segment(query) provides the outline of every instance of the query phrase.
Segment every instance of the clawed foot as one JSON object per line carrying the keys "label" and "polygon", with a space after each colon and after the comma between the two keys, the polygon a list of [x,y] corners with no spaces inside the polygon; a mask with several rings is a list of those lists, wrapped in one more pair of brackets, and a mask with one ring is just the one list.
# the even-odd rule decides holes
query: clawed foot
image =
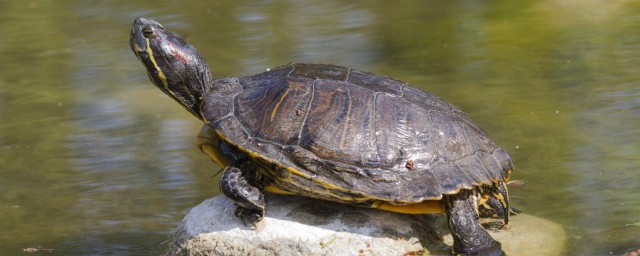
{"label": "clawed foot", "polygon": [[263,212],[259,210],[252,210],[239,207],[237,207],[235,211],[235,215],[246,225],[251,226],[253,230],[254,229],[256,228],[256,224],[262,220],[263,218]]}
{"label": "clawed foot", "polygon": [[474,256],[504,256],[506,255],[502,249],[501,250],[501,245],[498,241],[493,241],[490,245],[483,248],[476,248],[468,250],[462,249],[463,248],[458,248],[453,252],[451,252],[455,255]]}
{"label": "clawed foot", "polygon": [[490,222],[486,222],[481,224],[485,229],[492,231],[507,231],[510,229],[509,225],[505,225],[503,221],[494,221]]}
{"label": "clawed foot", "polygon": [[[256,173],[254,169],[248,169],[252,165],[236,163],[226,167],[221,179],[220,184],[222,191],[228,198],[234,201],[236,206],[235,215],[246,225],[250,226],[254,229],[256,228],[256,224],[262,220],[265,212],[266,204],[263,193],[254,185],[250,181],[256,177],[246,177],[246,175]],[[246,168],[244,172],[237,166],[239,166]]]}

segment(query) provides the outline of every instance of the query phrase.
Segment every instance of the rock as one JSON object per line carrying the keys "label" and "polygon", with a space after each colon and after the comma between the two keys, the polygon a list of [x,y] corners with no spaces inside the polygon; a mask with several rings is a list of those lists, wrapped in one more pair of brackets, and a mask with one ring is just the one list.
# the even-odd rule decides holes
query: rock
{"label": "rock", "polygon": [[[169,244],[167,255],[404,255],[412,252],[416,253],[426,249],[430,255],[446,255],[452,240],[450,235],[445,236],[443,242],[441,234],[448,234],[444,215],[406,215],[293,196],[268,195],[267,217],[253,230],[240,222],[234,215],[235,205],[223,195],[209,199],[192,209],[184,219]],[[561,255],[566,233],[557,224],[532,216],[521,214],[513,218],[510,231],[491,232],[494,238],[501,241],[506,252],[518,252],[513,255],[525,255],[529,252],[533,255]]]}

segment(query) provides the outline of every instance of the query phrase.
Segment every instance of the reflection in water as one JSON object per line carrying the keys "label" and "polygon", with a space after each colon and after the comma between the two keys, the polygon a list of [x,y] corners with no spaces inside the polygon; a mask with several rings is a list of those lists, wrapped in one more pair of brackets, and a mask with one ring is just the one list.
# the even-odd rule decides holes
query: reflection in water
{"label": "reflection in water", "polygon": [[[171,228],[175,218],[179,218],[182,212],[175,209],[184,207],[182,199],[194,198],[193,181],[197,178],[192,175],[190,160],[185,157],[184,151],[193,146],[190,140],[186,140],[183,134],[191,128],[191,123],[181,119],[169,119],[151,123],[149,118],[138,118],[129,115],[130,109],[116,101],[103,99],[93,103],[81,104],[77,107],[79,117],[74,125],[78,129],[75,134],[70,135],[68,146],[75,152],[70,159],[76,172],[73,183],[79,185],[78,203],[73,210],[82,215],[81,219],[89,221],[83,233],[93,239],[107,243],[113,238],[103,232],[110,229],[129,237],[143,230],[156,233],[161,237]],[[150,124],[157,123],[157,129],[148,129]],[[139,234],[138,239],[144,239],[144,234]],[[124,251],[132,250],[127,247]]]}
{"label": "reflection in water", "polygon": [[640,246],[640,204],[640,128],[640,50],[640,22],[640,4],[630,1],[502,1],[497,2],[387,1],[345,2],[336,1],[218,2],[202,1],[186,5],[178,1],[158,1],[151,3],[120,1],[88,4],[82,1],[49,2],[43,1],[2,1],[0,5],[0,162],[0,227],[11,232],[0,233],[0,254],[15,254],[25,247],[54,248],[59,255],[114,254],[154,254],[187,210],[218,191],[213,174],[219,169],[193,147],[199,122],[150,84],[142,67],[128,49],[129,28],[135,16],[151,16],[185,36],[204,54],[218,77],[245,75],[294,61],[336,63],[400,78],[442,96],[468,112],[498,143],[509,149],[516,163],[514,178],[525,180],[525,188],[512,188],[512,202],[527,212],[562,224],[570,235],[568,253],[578,255],[620,254]]}

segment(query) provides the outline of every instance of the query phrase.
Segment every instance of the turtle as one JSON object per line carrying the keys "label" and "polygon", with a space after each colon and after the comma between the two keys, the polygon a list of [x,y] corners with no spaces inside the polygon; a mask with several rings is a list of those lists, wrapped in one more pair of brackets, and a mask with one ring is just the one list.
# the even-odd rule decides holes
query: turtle
{"label": "turtle", "polygon": [[327,64],[291,63],[256,74],[239,77],[214,78],[205,59],[194,46],[178,35],[167,30],[155,20],[140,17],[133,22],[129,46],[144,66],[152,83],[204,123],[197,138],[199,148],[223,169],[220,179],[220,190],[236,204],[235,215],[248,226],[253,226],[264,218],[266,209],[265,193],[294,195],[408,214],[445,213],[454,239],[453,252],[457,254],[490,254],[501,251],[501,245],[481,226],[478,207],[500,209],[506,226],[509,222],[509,202],[506,184],[513,169],[513,163],[508,152],[499,146],[460,109],[437,96],[402,81],[352,68]]}

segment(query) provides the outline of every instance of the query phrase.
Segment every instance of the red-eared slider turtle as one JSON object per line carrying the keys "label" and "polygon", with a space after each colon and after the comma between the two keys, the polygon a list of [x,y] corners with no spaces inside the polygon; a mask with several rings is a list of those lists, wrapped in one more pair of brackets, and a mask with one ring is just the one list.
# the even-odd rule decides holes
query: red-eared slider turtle
{"label": "red-eared slider turtle", "polygon": [[206,62],[196,49],[182,38],[166,30],[155,20],[139,18],[133,24],[130,41],[131,49],[144,65],[152,82],[164,92],[205,123],[198,137],[200,148],[218,164],[224,167],[220,185],[224,194],[237,203],[236,215],[248,224],[255,224],[263,218],[266,206],[263,191],[284,194],[292,194],[379,209],[413,214],[443,212],[447,215],[456,253],[471,254],[501,251],[500,246],[479,223],[478,205],[490,202],[504,213],[504,221],[508,224],[508,196],[505,184],[512,170],[512,161],[508,153],[497,145],[460,109],[433,95],[400,81],[350,68],[332,65],[295,63],[271,69],[263,73],[237,78],[213,78]]}

